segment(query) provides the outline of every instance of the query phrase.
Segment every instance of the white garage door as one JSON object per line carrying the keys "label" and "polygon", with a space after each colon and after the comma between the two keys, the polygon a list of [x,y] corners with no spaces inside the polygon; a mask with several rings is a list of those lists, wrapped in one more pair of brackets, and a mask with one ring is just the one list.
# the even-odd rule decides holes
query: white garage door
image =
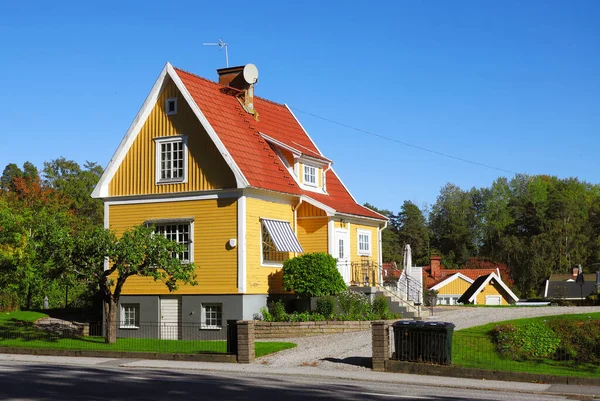
{"label": "white garage door", "polygon": [[176,340],[181,338],[180,315],[180,302],[179,298],[171,297],[161,298],[160,306],[161,314],[161,339],[171,339]]}
{"label": "white garage door", "polygon": [[486,305],[502,305],[501,298],[501,296],[497,295],[499,296],[493,295],[495,296],[486,296]]}

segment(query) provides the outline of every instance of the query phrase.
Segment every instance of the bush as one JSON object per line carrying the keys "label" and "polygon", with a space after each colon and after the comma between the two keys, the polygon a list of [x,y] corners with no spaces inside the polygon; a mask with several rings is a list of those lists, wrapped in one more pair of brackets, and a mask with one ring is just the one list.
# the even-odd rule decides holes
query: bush
{"label": "bush", "polygon": [[316,313],[323,316],[327,318],[331,318],[335,314],[337,301],[335,297],[328,296],[326,297],[322,297],[317,299],[316,304]]}
{"label": "bush", "polygon": [[386,319],[390,318],[391,314],[389,308],[388,301],[386,297],[382,295],[379,295],[374,299],[371,310],[376,319]]}
{"label": "bush", "polygon": [[371,305],[367,296],[361,293],[347,290],[338,295],[338,300],[341,311],[344,316],[340,316],[340,320],[365,320],[368,315],[369,317],[371,310]]}
{"label": "bush", "polygon": [[561,343],[557,351],[557,356],[563,359],[574,360],[581,362],[600,363],[600,320],[590,320],[585,322],[568,320],[554,320],[549,322],[549,325],[561,340]]}
{"label": "bush", "polygon": [[515,360],[537,359],[550,357],[554,355],[560,345],[561,341],[557,334],[549,327],[543,324],[534,323],[530,323],[522,326],[515,326],[511,324],[501,325],[496,326],[492,332],[493,339],[496,345],[498,352],[508,358]]}
{"label": "bush", "polygon": [[272,317],[273,321],[278,322],[282,322],[289,321],[289,317],[287,312],[286,311],[285,306],[282,300],[280,300],[275,303],[273,303],[273,302],[268,305],[269,311]]}
{"label": "bush", "polygon": [[306,298],[313,297],[320,297],[339,294],[345,290],[346,286],[342,277],[337,268],[336,260],[331,255],[324,253],[311,253],[286,260],[283,265],[283,289],[287,291],[294,291],[298,296]]}
{"label": "bush", "polygon": [[19,310],[19,299],[17,295],[13,293],[4,293],[0,295],[0,312],[13,312]]}

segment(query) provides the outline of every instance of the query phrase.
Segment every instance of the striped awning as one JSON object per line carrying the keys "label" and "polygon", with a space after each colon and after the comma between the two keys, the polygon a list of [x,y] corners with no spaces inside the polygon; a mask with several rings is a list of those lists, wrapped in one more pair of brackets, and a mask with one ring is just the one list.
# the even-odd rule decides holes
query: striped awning
{"label": "striped awning", "polygon": [[262,219],[265,228],[269,234],[274,244],[277,251],[282,252],[293,252],[302,253],[304,252],[298,240],[291,227],[289,222],[276,220]]}

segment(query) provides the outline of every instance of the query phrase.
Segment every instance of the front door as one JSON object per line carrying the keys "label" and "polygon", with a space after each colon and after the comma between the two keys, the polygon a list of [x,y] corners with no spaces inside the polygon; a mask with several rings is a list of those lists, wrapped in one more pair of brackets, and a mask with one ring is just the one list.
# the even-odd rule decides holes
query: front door
{"label": "front door", "polygon": [[181,338],[180,315],[180,300],[176,297],[161,297],[160,301],[161,323],[161,339],[168,339],[177,340]]}
{"label": "front door", "polygon": [[343,278],[345,283],[349,284],[351,280],[350,273],[350,259],[349,261],[350,249],[349,232],[345,229],[336,229],[335,232],[334,256],[337,260],[337,266],[339,271]]}

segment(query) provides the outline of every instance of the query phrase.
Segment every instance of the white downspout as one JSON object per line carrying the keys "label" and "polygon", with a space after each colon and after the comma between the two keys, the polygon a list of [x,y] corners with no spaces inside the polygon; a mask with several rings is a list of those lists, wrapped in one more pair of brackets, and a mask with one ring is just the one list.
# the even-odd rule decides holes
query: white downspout
{"label": "white downspout", "polygon": [[327,191],[326,182],[326,173],[332,168],[332,164],[331,161],[328,165],[327,169],[323,171],[322,176],[322,180],[323,186],[322,184],[323,190],[325,192]]}

